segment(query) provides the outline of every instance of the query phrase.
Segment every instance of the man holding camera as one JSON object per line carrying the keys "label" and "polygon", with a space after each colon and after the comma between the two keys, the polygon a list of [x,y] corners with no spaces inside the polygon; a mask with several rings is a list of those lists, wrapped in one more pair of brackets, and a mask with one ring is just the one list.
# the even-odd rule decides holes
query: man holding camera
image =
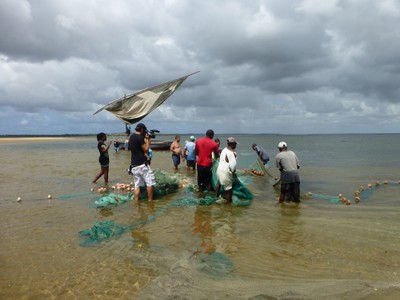
{"label": "man holding camera", "polygon": [[153,187],[156,183],[155,177],[147,161],[146,156],[149,150],[150,146],[151,133],[147,131],[146,126],[142,123],[138,123],[135,129],[135,133],[130,136],[129,142],[129,146],[131,153],[131,170],[133,177],[135,188],[134,193],[135,201],[139,202],[140,190],[140,186],[146,186],[147,193],[149,202],[153,201],[153,194],[154,192]]}

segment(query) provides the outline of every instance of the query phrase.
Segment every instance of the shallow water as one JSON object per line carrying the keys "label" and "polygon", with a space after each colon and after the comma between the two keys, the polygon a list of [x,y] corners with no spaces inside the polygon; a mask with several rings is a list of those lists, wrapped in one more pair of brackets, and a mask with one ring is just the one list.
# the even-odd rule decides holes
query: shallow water
{"label": "shallow water", "polygon": [[[101,196],[89,189],[102,186],[102,178],[95,186],[91,182],[99,169],[95,137],[82,137],[69,139],[19,142],[0,142],[1,172],[1,196],[0,299],[7,299],[136,299],[295,299],[398,299],[400,295],[400,279],[399,201],[400,135],[320,135],[290,136],[268,135],[238,135],[239,169],[249,168],[256,158],[250,146],[254,141],[264,146],[273,158],[277,153],[276,144],[284,139],[300,158],[301,189],[304,195],[309,192],[333,197],[341,193],[350,199],[361,185],[368,191],[368,183],[388,181],[364,196],[359,204],[346,205],[334,203],[325,199],[304,199],[299,206],[288,204],[281,206],[276,205],[277,193],[272,187],[272,179],[261,177],[241,177],[255,196],[250,207],[218,206],[196,206],[166,207],[177,199],[189,196],[198,197],[203,196],[188,191],[185,187],[151,205],[127,203],[110,209],[96,209],[93,202]],[[78,231],[92,227],[95,222],[111,220],[123,225],[145,223],[121,235],[91,247],[82,247]],[[130,158],[128,152],[110,152],[110,184],[132,182],[126,171]],[[167,152],[154,152],[152,166],[173,173],[171,155]],[[179,173],[185,176],[184,182],[195,182],[195,176],[186,172],[182,164]],[[217,253],[217,261],[206,254],[210,252]],[[270,173],[277,175],[271,160]],[[222,142],[227,136],[219,136]],[[182,136],[182,142],[189,137]]]}

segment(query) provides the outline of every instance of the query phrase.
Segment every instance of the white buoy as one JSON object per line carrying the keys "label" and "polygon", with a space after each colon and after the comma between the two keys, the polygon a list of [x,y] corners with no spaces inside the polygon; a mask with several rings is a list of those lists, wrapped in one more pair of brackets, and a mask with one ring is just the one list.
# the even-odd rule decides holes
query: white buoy
{"label": "white buoy", "polygon": [[21,197],[18,197],[16,201],[19,202],[21,202],[22,198],[21,200]]}
{"label": "white buoy", "polygon": [[48,198],[49,199],[53,198],[52,197],[49,193]]}

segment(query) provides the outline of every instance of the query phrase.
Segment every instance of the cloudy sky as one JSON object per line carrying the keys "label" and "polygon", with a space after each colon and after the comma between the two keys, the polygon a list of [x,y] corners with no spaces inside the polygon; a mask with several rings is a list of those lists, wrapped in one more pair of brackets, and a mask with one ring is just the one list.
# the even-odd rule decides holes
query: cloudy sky
{"label": "cloudy sky", "polygon": [[143,120],[149,127],[158,129],[163,133],[203,133],[210,127],[218,133],[273,133],[296,134],[331,133],[400,133],[400,0],[394,0],[165,0],[0,0],[0,134],[79,134],[104,132],[111,133],[124,131],[124,124],[107,111],[92,115],[96,110],[119,97],[196,71],[200,72],[188,78],[166,102]]}

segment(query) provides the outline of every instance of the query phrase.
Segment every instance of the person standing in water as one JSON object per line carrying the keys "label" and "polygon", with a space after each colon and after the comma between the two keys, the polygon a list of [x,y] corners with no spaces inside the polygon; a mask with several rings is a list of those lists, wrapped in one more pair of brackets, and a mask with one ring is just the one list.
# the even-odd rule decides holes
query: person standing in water
{"label": "person standing in water", "polygon": [[235,150],[238,143],[234,137],[229,137],[227,140],[227,147],[223,149],[220,156],[219,163],[216,174],[217,174],[218,180],[216,187],[216,197],[219,197],[220,188],[221,186],[225,189],[225,194],[224,199],[218,200],[215,202],[219,204],[226,203],[232,203],[232,197],[234,176],[236,176],[237,156]]}
{"label": "person standing in water", "polygon": [[149,202],[153,201],[154,188],[153,187],[156,183],[155,176],[147,160],[146,156],[150,148],[150,142],[151,136],[148,132],[146,126],[142,123],[138,123],[136,126],[135,131],[130,137],[129,142],[129,146],[131,153],[131,173],[133,174],[133,178],[135,186],[134,193],[135,201],[138,202],[140,194],[140,186],[146,186],[147,193]]}
{"label": "person standing in water", "polygon": [[218,144],[213,140],[214,134],[213,130],[209,129],[206,133],[206,136],[201,138],[197,139],[195,143],[195,151],[197,158],[197,181],[200,191],[213,191],[212,182],[212,170],[213,160],[212,156],[215,155],[215,159],[219,157],[219,151]]}
{"label": "person standing in water", "polygon": [[283,141],[278,144],[279,153],[275,156],[276,163],[276,167],[280,170],[281,176],[280,175],[281,184],[281,188],[280,192],[279,203],[283,203],[287,195],[290,194],[293,198],[293,202],[300,203],[300,178],[298,173],[298,169],[300,168],[299,160],[296,154],[292,151],[287,149],[287,143]]}
{"label": "person standing in water", "polygon": [[107,137],[105,133],[101,132],[101,133],[97,134],[97,139],[98,143],[97,147],[100,155],[99,157],[99,161],[101,169],[99,173],[96,176],[93,181],[93,183],[96,183],[99,178],[104,175],[105,184],[107,185],[108,183],[109,167],[109,155],[108,150],[110,146],[112,143],[112,141],[110,141],[107,146],[105,143],[107,141]]}
{"label": "person standing in water", "polygon": [[184,151],[186,155],[185,155],[187,162],[187,168],[188,170],[193,169],[191,170],[195,171],[196,162],[195,147],[195,138],[194,136],[190,136],[190,140],[185,144]]}
{"label": "person standing in water", "polygon": [[172,143],[170,147],[170,151],[172,152],[172,159],[175,171],[176,170],[178,170],[178,168],[182,154],[182,149],[180,145],[180,137],[181,136],[177,135]]}

